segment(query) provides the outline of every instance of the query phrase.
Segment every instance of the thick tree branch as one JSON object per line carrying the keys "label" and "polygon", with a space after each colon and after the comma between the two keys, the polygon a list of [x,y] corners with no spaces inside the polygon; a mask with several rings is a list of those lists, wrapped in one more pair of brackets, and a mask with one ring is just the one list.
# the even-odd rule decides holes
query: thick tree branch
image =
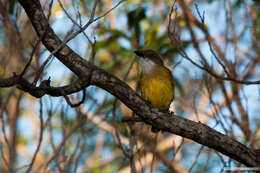
{"label": "thick tree branch", "polygon": [[46,94],[56,97],[61,96],[66,96],[80,91],[85,89],[86,87],[90,85],[90,83],[89,79],[85,79],[77,80],[73,83],[72,84],[60,87],[51,87],[50,84],[50,77],[48,80],[44,80],[41,82],[39,87],[34,86],[33,83],[31,83],[25,79],[20,75],[18,75],[14,74],[14,76],[9,78],[4,79],[0,79],[0,87],[9,87],[17,85],[18,88],[28,93],[37,98],[39,98],[45,95]]}
{"label": "thick tree branch", "polygon": [[[182,136],[214,149],[248,166],[255,166],[259,165],[256,154],[249,148],[229,137],[220,133],[209,127],[201,123],[197,123],[168,113],[159,112],[157,109],[152,107],[148,104],[134,91],[125,83],[114,76],[84,60],[78,55],[65,45],[64,47],[54,54],[57,58],[81,79],[90,79],[90,84],[102,88],[118,98],[147,123],[152,125],[161,130]],[[38,0],[19,0],[20,4],[22,5],[31,21],[34,28],[40,38],[43,37],[42,42],[49,51],[53,51],[62,43],[49,25]]]}

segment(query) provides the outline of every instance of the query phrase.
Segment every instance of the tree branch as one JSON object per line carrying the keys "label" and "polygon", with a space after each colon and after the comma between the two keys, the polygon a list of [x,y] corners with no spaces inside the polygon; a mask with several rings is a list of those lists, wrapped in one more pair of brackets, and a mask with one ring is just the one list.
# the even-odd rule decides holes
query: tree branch
{"label": "tree branch", "polygon": [[35,87],[33,83],[31,83],[25,79],[20,75],[18,75],[14,74],[14,76],[9,78],[4,79],[0,79],[0,87],[9,87],[17,85],[17,88],[29,93],[30,94],[35,97],[38,98],[39,98],[45,95],[46,94],[56,97],[61,96],[66,96],[80,91],[85,89],[86,87],[90,85],[90,83],[89,79],[76,80],[75,82],[69,85],[64,86],[60,87],[51,87],[50,84],[50,77],[48,80],[44,80],[40,83],[39,87]]}

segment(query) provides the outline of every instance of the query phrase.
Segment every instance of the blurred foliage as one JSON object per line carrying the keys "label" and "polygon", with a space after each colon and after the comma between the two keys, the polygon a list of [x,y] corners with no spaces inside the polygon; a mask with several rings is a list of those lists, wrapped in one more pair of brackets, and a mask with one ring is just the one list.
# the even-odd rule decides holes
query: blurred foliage
{"label": "blurred foliage", "polygon": [[17,0],[10,0],[10,4],[9,11],[10,14],[14,14],[15,4],[16,6]]}
{"label": "blurred foliage", "polygon": [[260,3],[259,5],[259,10],[257,14],[256,24],[255,28],[256,26],[256,37],[259,41],[260,37]]}

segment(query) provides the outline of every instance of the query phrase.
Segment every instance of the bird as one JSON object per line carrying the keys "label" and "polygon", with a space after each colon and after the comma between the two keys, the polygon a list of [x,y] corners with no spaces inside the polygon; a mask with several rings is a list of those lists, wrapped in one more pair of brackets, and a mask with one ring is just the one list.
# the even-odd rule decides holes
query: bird
{"label": "bird", "polygon": [[161,111],[169,111],[169,109],[170,105],[174,98],[174,82],[173,77],[170,70],[165,66],[164,65],[163,60],[161,55],[154,51],[149,49],[147,50],[135,50],[134,52],[137,56],[139,61],[138,61],[141,68],[141,73],[139,81],[140,81],[141,97],[148,102],[154,107],[160,110]]}

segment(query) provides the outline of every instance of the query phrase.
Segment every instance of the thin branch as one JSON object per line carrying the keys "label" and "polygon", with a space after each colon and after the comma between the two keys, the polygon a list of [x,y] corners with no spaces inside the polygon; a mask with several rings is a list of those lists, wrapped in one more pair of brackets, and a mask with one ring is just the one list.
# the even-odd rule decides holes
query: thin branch
{"label": "thin branch", "polygon": [[63,140],[59,143],[57,147],[54,147],[54,151],[53,151],[51,156],[45,161],[44,165],[40,165],[42,166],[45,166],[44,171],[45,172],[49,164],[57,157],[60,152],[62,148],[70,137],[74,134],[75,130],[76,130],[82,126],[82,122],[78,120],[78,121],[75,122],[71,128],[65,135],[63,138]]}
{"label": "thin branch", "polygon": [[23,70],[20,75],[20,77],[23,77],[25,73],[30,65],[32,61],[34,54],[36,51],[38,47],[41,42],[41,39],[38,39],[35,45],[34,47],[33,45],[33,49],[30,55],[29,60]]}
{"label": "thin branch", "polygon": [[82,100],[77,103],[72,103],[67,95],[64,96],[65,99],[68,104],[72,107],[77,107],[82,104],[84,103],[86,96],[86,89],[83,89],[82,91],[83,95],[82,99],[80,99]]}
{"label": "thin branch", "polygon": [[199,157],[203,149],[203,146],[201,146],[195,158],[195,159],[192,164],[188,171],[190,173],[198,160]]}
{"label": "thin branch", "polygon": [[182,147],[184,143],[184,139],[183,137],[179,146],[178,146],[174,152],[174,157],[173,155],[172,162],[174,160],[177,154],[180,150]]}
{"label": "thin branch", "polygon": [[122,3],[128,0],[122,0],[120,1],[113,7],[102,15],[98,16],[97,18],[93,19],[93,23],[94,22],[102,18],[108,14],[116,8]]}
{"label": "thin branch", "polygon": [[29,167],[26,172],[28,173],[30,172],[32,168],[37,155],[40,149],[42,142],[44,128],[43,115],[43,110],[42,99],[40,99],[40,112],[39,110],[40,114],[40,134],[38,144],[33,156],[33,157],[29,166]]}
{"label": "thin branch", "polygon": [[[228,73],[226,66],[222,63],[222,62],[218,56],[216,54],[214,50],[210,41],[209,42],[209,37],[207,33],[206,34],[207,39],[206,39],[208,43],[210,50],[210,51],[213,55],[217,61],[221,66],[225,72],[228,77],[230,77],[229,71]],[[197,3],[195,3],[195,6],[197,13],[198,14],[202,24],[202,26],[205,26],[205,16],[204,18],[205,11],[204,11],[202,16],[201,14],[198,7]]]}
{"label": "thin branch", "polygon": [[[75,25],[80,29],[82,29],[81,23],[81,19],[80,21],[80,24],[79,24],[72,18],[64,7],[61,1],[62,0],[58,0],[58,2],[60,6],[65,14],[71,21],[74,25]],[[85,32],[84,30],[83,32],[82,32],[85,37],[86,37],[88,41],[92,46],[93,43],[92,42]],[[97,3],[97,0],[94,2]],[[80,16],[80,12],[78,15]]]}

